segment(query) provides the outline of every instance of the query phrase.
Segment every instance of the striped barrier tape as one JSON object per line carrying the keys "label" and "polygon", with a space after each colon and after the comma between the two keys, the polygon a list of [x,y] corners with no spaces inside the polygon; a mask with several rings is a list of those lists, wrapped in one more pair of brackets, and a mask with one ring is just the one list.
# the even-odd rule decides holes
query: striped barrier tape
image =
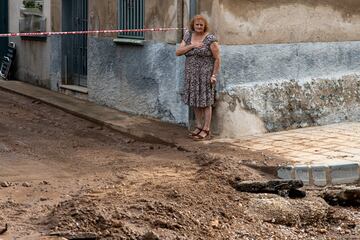
{"label": "striped barrier tape", "polygon": [[81,31],[77,31],[57,32],[34,32],[24,33],[26,32],[18,33],[10,33],[0,34],[0,37],[13,37],[34,36],[43,36],[64,35],[68,35],[89,34],[110,33],[121,33],[142,32],[150,32],[165,31],[169,31],[184,30],[187,28],[149,28],[145,29],[133,29],[113,30],[101,30]]}

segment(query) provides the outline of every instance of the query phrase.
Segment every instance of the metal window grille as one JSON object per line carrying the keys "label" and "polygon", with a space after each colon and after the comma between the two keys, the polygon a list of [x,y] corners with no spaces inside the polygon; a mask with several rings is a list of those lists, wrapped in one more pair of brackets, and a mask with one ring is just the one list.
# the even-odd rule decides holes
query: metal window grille
{"label": "metal window grille", "polygon": [[[119,16],[118,22],[119,26],[119,29],[143,29],[144,27],[144,0],[118,0],[119,12],[118,16]],[[125,38],[144,39],[144,32],[128,32],[124,33],[119,33],[118,37]]]}

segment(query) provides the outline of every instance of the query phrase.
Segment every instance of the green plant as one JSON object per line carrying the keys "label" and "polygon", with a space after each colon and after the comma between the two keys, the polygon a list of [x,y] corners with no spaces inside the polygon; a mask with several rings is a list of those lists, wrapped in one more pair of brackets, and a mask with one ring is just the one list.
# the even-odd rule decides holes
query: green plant
{"label": "green plant", "polygon": [[35,1],[33,0],[24,0],[23,3],[24,7],[27,8],[35,8]]}
{"label": "green plant", "polygon": [[23,0],[23,4],[25,8],[39,8],[37,9],[42,10],[43,7],[42,3],[36,3],[35,0]]}
{"label": "green plant", "polygon": [[38,3],[36,4],[36,8],[38,8],[40,10],[42,10],[43,6],[42,4]]}

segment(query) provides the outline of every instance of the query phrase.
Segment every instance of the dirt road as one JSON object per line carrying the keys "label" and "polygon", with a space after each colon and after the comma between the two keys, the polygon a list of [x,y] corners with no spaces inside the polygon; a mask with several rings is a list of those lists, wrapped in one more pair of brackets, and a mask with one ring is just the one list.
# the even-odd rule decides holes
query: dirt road
{"label": "dirt road", "polygon": [[0,91],[0,229],[8,223],[8,229],[4,234],[0,235],[0,239],[59,239],[63,237],[70,239],[248,239],[360,239],[360,219],[359,208],[332,207],[317,196],[319,189],[307,188],[308,195],[305,199],[293,200],[270,194],[253,194],[237,192],[230,184],[236,177],[246,180],[256,180],[272,178],[266,174],[245,166],[244,162],[264,163],[270,157],[263,154],[245,151],[230,155],[217,155],[201,152],[186,152],[165,146],[139,142],[103,127],[73,116],[36,101],[6,92]]}

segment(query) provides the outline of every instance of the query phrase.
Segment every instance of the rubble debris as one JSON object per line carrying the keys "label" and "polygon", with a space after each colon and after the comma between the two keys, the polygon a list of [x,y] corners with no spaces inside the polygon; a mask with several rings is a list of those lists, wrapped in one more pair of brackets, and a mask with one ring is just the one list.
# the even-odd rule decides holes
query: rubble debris
{"label": "rubble debris", "polygon": [[345,188],[334,190],[325,189],[320,195],[327,203],[331,205],[350,206],[360,206],[360,188],[358,187],[351,187],[353,188],[347,187],[349,188]]}
{"label": "rubble debris", "polygon": [[27,187],[28,188],[33,186],[29,183],[27,182],[26,182],[25,181],[22,185],[23,187]]}
{"label": "rubble debris", "polygon": [[0,181],[0,186],[4,188],[12,186],[11,185],[11,183],[6,181],[2,181],[1,183]]}
{"label": "rubble debris", "polygon": [[324,221],[329,215],[330,206],[322,199],[318,197],[309,197],[302,199],[288,199],[272,194],[258,194],[255,198],[251,198],[249,204],[249,208],[244,212],[255,221],[261,221],[273,224],[278,224],[286,226],[303,226],[315,224]]}
{"label": "rubble debris", "polygon": [[40,185],[50,185],[50,183],[48,181],[44,180],[40,182]]}
{"label": "rubble debris", "polygon": [[0,229],[0,235],[4,234],[7,230],[8,228],[8,227],[7,223],[6,223],[4,228]]}
{"label": "rubble debris", "polygon": [[141,239],[142,240],[157,240],[161,239],[154,233],[152,232],[148,232],[142,236]]}
{"label": "rubble debris", "polygon": [[298,189],[304,186],[303,182],[300,180],[289,180],[275,179],[277,180],[261,181],[235,181],[233,185],[235,189],[242,192],[257,193],[270,193],[277,194],[284,197],[297,198],[302,198],[306,196],[306,192]]}
{"label": "rubble debris", "polygon": [[48,235],[52,236],[56,236],[65,238],[69,240],[94,240],[98,239],[98,236],[94,233],[76,233],[68,231],[64,231],[66,232],[53,232]]}

